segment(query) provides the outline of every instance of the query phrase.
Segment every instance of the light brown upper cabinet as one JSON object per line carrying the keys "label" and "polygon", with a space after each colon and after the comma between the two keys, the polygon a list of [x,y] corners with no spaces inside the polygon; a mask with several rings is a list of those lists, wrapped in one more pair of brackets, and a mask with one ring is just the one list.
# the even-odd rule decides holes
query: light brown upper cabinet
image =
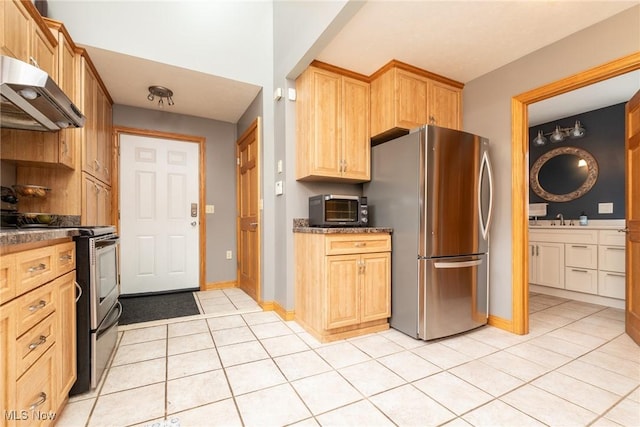
{"label": "light brown upper cabinet", "polygon": [[113,142],[111,137],[112,125],[112,102],[94,66],[86,52],[82,52],[80,59],[80,78],[83,104],[81,111],[86,115],[86,121],[81,133],[82,143],[82,170],[93,176],[107,185],[111,185],[112,159]]}
{"label": "light brown upper cabinet", "polygon": [[0,14],[3,26],[0,32],[0,50],[3,55],[7,55],[28,63],[44,70],[55,80],[57,76],[56,63],[56,40],[46,27],[41,20],[37,21],[32,16],[40,16],[32,3],[18,0],[5,0],[0,3]]}
{"label": "light brown upper cabinet", "polygon": [[384,141],[405,133],[406,131],[424,124],[430,124],[455,129],[462,129],[462,92],[463,84],[398,61],[393,60],[379,70],[371,76],[371,134],[374,140]]}
{"label": "light brown upper cabinet", "polygon": [[306,181],[323,181],[364,182],[370,180],[370,133],[369,129],[370,89],[366,77],[315,60],[300,76],[296,81],[297,95],[297,154],[296,179]]}

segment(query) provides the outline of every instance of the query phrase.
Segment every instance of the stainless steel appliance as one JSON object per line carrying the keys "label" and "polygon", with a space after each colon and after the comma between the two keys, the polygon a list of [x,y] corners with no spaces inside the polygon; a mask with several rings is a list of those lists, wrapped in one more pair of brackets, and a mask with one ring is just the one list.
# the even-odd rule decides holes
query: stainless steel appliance
{"label": "stainless steel appliance", "polygon": [[36,67],[14,58],[2,55],[0,59],[0,93],[1,97],[0,112],[0,125],[4,128],[45,131],[55,131],[69,127],[82,127],[86,119],[79,110],[46,72]]}
{"label": "stainless steel appliance", "polygon": [[467,133],[429,125],[421,127],[404,136],[372,147],[372,181],[364,185],[364,193],[371,204],[370,212],[372,225],[392,227],[392,309],[390,323],[392,327],[413,337],[428,340],[460,333],[486,324],[488,315],[488,287],[489,231],[492,207],[492,192],[491,169],[488,154],[489,140]]}
{"label": "stainless steel appliance", "polygon": [[70,393],[74,395],[88,391],[96,387],[105,369],[116,344],[118,321],[122,313],[122,307],[118,301],[119,293],[119,273],[118,269],[119,239],[113,226],[103,226],[99,227],[79,227],[80,235],[74,238],[76,245],[76,267],[77,281],[82,291],[77,301],[77,380]]}
{"label": "stainless steel appliance", "polygon": [[368,225],[368,206],[366,197],[343,195],[324,194],[309,197],[309,225],[323,227],[343,227],[348,226],[363,227]]}

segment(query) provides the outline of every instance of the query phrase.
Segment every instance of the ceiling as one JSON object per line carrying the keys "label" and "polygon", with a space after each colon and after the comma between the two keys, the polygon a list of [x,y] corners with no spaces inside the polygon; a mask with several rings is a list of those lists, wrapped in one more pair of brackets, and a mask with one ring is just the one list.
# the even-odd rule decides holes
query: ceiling
{"label": "ceiling", "polygon": [[[367,75],[369,75],[393,58],[465,83],[503,66],[534,51],[640,3],[640,1],[435,1],[390,1],[368,1],[341,31],[324,48],[316,59]],[[157,102],[146,100],[148,84],[162,85],[173,90],[175,106],[163,108],[167,111],[236,123],[260,91],[258,86],[87,46],[86,47],[115,103],[143,108],[157,108]],[[536,124],[625,101],[640,88],[640,73],[607,83],[615,84],[616,90],[602,87],[605,83],[550,100],[530,106],[530,122]],[[197,6],[198,2],[184,1],[184,7]],[[153,7],[162,7],[160,2]]]}

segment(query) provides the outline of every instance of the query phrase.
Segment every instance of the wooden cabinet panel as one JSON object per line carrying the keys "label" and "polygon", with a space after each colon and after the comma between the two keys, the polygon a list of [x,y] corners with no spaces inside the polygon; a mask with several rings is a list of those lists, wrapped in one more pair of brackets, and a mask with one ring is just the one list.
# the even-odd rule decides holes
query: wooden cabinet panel
{"label": "wooden cabinet panel", "polygon": [[392,61],[371,76],[371,134],[373,140],[382,142],[406,133],[410,130],[425,124],[429,124],[456,129],[461,129],[462,123],[462,84],[446,78],[398,61]]}
{"label": "wooden cabinet panel", "polygon": [[17,270],[16,295],[20,295],[54,278],[55,274],[54,249],[51,247],[45,247],[17,254]]}
{"label": "wooden cabinet panel", "polygon": [[[390,315],[390,288],[391,284],[390,267],[390,237],[387,233],[363,234],[317,234],[295,233],[294,238],[297,257],[296,262],[296,318],[304,328],[321,341],[330,341],[381,330],[388,328],[387,319]],[[375,247],[361,247],[362,253],[350,253],[354,242],[376,242],[383,240],[388,241]],[[335,245],[332,243],[337,243],[339,253],[341,244],[350,243],[346,252],[338,255],[331,254]]]}
{"label": "wooden cabinet panel", "polygon": [[301,180],[362,182],[370,180],[369,165],[370,161],[369,128],[369,83],[332,71],[311,65],[296,81],[298,96],[296,107],[297,114],[296,179]]}
{"label": "wooden cabinet panel", "polygon": [[395,127],[399,127],[407,129],[412,129],[428,122],[427,107],[427,99],[428,83],[427,79],[412,73],[398,69],[395,72],[395,123]]}
{"label": "wooden cabinet panel", "polygon": [[332,256],[327,258],[327,263],[328,279],[326,291],[326,315],[325,328],[329,329],[353,325],[360,322],[359,307],[360,293],[358,256]]}
{"label": "wooden cabinet panel", "polygon": [[50,42],[51,35],[49,31],[41,29],[35,22],[32,22],[33,40],[31,63],[44,71],[55,81],[57,81],[58,72],[57,69],[57,59],[56,54],[57,46]]}
{"label": "wooden cabinet panel", "polygon": [[16,408],[15,397],[16,366],[15,347],[16,338],[15,317],[14,310],[15,304],[11,303],[6,303],[0,309],[0,406],[3,410],[11,408]]}
{"label": "wooden cabinet panel", "polygon": [[428,119],[427,123],[436,125],[441,127],[462,130],[462,98],[461,91],[448,85],[435,81],[431,81],[429,85],[428,106]]}
{"label": "wooden cabinet panel", "polygon": [[625,299],[625,273],[617,273],[605,271],[599,271],[598,278],[598,294],[607,297],[619,299]]}
{"label": "wooden cabinet panel", "polygon": [[51,314],[25,333],[16,340],[17,368],[17,376],[20,377],[48,348],[52,346],[55,341],[57,327],[55,314]]}
{"label": "wooden cabinet panel", "polygon": [[56,299],[54,287],[51,282],[43,286],[22,296],[17,300],[15,309],[16,311],[16,320],[17,334],[21,335],[55,311]]}
{"label": "wooden cabinet panel", "polygon": [[76,297],[75,270],[57,279],[56,278],[57,296],[57,307],[56,314],[57,326],[56,345],[58,372],[58,401],[62,401],[68,394],[76,380]]}
{"label": "wooden cabinet panel", "polygon": [[19,0],[4,0],[0,4],[3,9],[3,18],[1,48],[2,54],[14,57],[28,63],[29,61],[32,34],[31,21],[31,17],[28,12]]}
{"label": "wooden cabinet panel", "polygon": [[16,273],[17,265],[16,256],[12,254],[8,255],[4,255],[0,256],[0,304],[8,301],[12,299],[16,296]]}
{"label": "wooden cabinet panel", "polygon": [[69,243],[59,244],[55,246],[55,257],[54,257],[56,264],[56,275],[59,276],[67,273],[75,269],[76,258],[75,257],[75,242],[67,242]]}
{"label": "wooden cabinet panel", "polygon": [[[74,261],[75,243],[70,241],[62,243],[40,242],[33,244],[34,248],[10,254],[19,265],[21,260],[40,260],[44,249],[54,254],[54,278],[22,295],[2,304],[0,308],[0,403],[3,408],[12,412],[1,425],[14,426],[25,420],[27,425],[52,425],[55,420],[52,416],[61,412],[69,391],[76,379],[76,293]],[[6,259],[8,255],[3,255],[1,259]],[[18,274],[12,280],[18,280]]]}
{"label": "wooden cabinet panel", "polygon": [[389,251],[384,253],[366,254],[361,256],[362,281],[361,302],[360,308],[361,314],[361,321],[366,322],[381,319],[389,318],[391,314],[390,304],[391,298],[391,255]]}
{"label": "wooden cabinet panel", "polygon": [[566,267],[565,288],[569,290],[593,294],[597,294],[598,290],[598,274],[597,270],[591,269],[571,267]]}
{"label": "wooden cabinet panel", "polygon": [[111,212],[111,188],[104,185],[91,175],[83,172],[82,191],[82,207],[81,220],[83,225],[106,225],[112,223]]}
{"label": "wooden cabinet panel", "polygon": [[369,128],[370,94],[369,84],[349,77],[344,77],[342,89],[343,98],[342,139],[342,152],[343,166],[342,177],[359,181],[368,181],[370,177],[370,132]]}
{"label": "wooden cabinet panel", "polygon": [[[50,425],[53,421],[48,417],[52,416],[57,407],[55,388],[57,374],[55,362],[55,343],[54,347],[49,349],[16,383],[16,409],[19,411],[27,411],[30,426],[43,426]],[[40,415],[40,417],[32,417],[34,411]]]}
{"label": "wooden cabinet panel", "polygon": [[565,264],[568,266],[587,269],[598,269],[598,249],[597,245],[565,244]]}
{"label": "wooden cabinet panel", "polygon": [[531,283],[559,288],[564,288],[565,279],[565,255],[564,244],[559,243],[539,242],[530,242],[535,245],[534,252],[534,257],[532,262],[534,270],[532,275],[533,279]]}

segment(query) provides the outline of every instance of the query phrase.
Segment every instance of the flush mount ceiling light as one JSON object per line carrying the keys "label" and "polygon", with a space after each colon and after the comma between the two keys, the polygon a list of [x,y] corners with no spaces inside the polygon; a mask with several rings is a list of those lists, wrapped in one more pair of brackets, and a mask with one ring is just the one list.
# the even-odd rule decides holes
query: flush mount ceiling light
{"label": "flush mount ceiling light", "polygon": [[159,97],[158,106],[160,108],[164,107],[164,103],[163,99],[166,98],[169,106],[173,106],[174,102],[172,99],[173,94],[172,90],[162,86],[153,85],[148,87],[149,93],[147,97],[148,101],[154,101],[155,97]]}
{"label": "flush mount ceiling light", "polygon": [[545,133],[541,130],[539,130],[537,136],[533,139],[532,144],[537,147],[543,146],[547,143],[547,139],[545,135],[549,136],[550,141],[553,143],[561,142],[567,137],[572,139],[584,137],[586,131],[578,119],[573,127],[565,128],[561,128],[560,126],[556,126],[555,130],[549,133]]}

